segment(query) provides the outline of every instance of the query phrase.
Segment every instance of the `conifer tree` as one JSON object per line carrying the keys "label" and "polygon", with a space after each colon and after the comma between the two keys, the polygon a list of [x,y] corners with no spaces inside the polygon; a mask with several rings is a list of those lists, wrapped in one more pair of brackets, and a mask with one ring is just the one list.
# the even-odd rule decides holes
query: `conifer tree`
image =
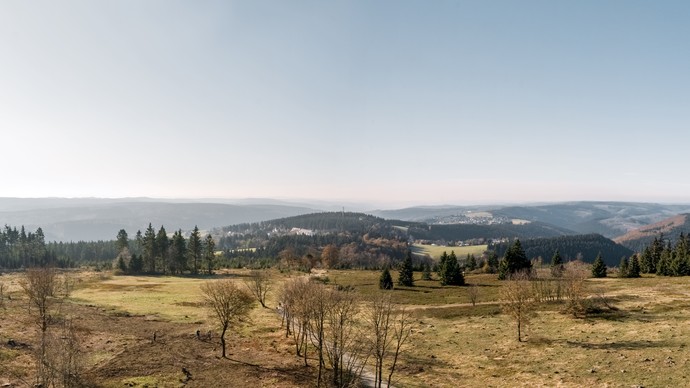
{"label": "conifer tree", "polygon": [[165,230],[162,224],[156,235],[156,253],[158,257],[159,268],[164,272],[170,269],[169,256],[170,258],[170,239],[168,238],[168,234]]}
{"label": "conifer tree", "polygon": [[498,254],[494,251],[491,251],[486,261],[487,273],[494,273],[498,270],[499,262]]}
{"label": "conifer tree", "polygon": [[453,250],[445,261],[443,266],[440,272],[440,281],[442,285],[464,285],[464,277],[461,270],[456,256]]}
{"label": "conifer tree", "polygon": [[135,273],[141,273],[143,270],[144,265],[143,260],[141,255],[132,254],[129,268],[130,272]]}
{"label": "conifer tree", "polygon": [[399,273],[398,284],[402,286],[406,286],[410,287],[414,286],[413,274],[412,261],[411,251],[408,250]]}
{"label": "conifer tree", "polygon": [[637,253],[630,258],[627,274],[627,278],[639,278],[640,276],[640,268],[638,256]]}
{"label": "conifer tree", "polygon": [[206,264],[207,274],[212,276],[213,272],[213,269],[215,265],[215,243],[212,236],[209,234],[206,235],[204,246],[204,260]]}
{"label": "conifer tree", "polygon": [[508,248],[502,261],[499,265],[499,279],[506,279],[508,276],[521,271],[529,272],[531,268],[531,263],[522,247],[519,239],[516,239],[514,243]]}
{"label": "conifer tree", "polygon": [[622,256],[621,261],[619,267],[619,277],[628,277],[629,263],[627,258]]}
{"label": "conifer tree", "polygon": [[431,267],[429,263],[428,262],[424,264],[423,269],[422,276],[422,280],[432,280],[431,269]]}
{"label": "conifer tree", "polygon": [[477,263],[476,259],[474,255],[468,253],[466,263],[467,261],[467,269],[470,271],[474,271],[477,267]]}
{"label": "conifer tree", "polygon": [[599,253],[596,258],[592,266],[592,276],[595,278],[601,278],[606,277],[607,273],[607,268],[601,256],[601,253]]}
{"label": "conifer tree", "polygon": [[198,274],[199,270],[202,252],[202,243],[198,226],[195,227],[190,236],[188,244],[189,261],[192,266],[192,274]]}
{"label": "conifer tree", "polygon": [[448,259],[448,255],[446,251],[444,251],[440,257],[439,263],[437,269],[437,273],[441,278],[441,273],[444,267],[446,262]]}
{"label": "conifer tree", "polygon": [[552,257],[550,268],[552,276],[557,277],[561,277],[564,271],[564,266],[562,258],[558,249],[556,249],[553,256]]}
{"label": "conifer tree", "polygon": [[379,281],[379,288],[381,289],[388,290],[392,290],[394,287],[393,280],[389,270],[388,266],[385,266],[380,276]]}

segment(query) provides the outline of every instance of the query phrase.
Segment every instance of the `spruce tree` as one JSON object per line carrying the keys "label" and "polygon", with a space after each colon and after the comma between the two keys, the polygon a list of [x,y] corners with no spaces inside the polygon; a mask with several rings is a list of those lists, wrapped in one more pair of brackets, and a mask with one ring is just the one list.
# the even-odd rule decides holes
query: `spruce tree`
{"label": "spruce tree", "polygon": [[487,259],[486,265],[487,267],[488,273],[495,273],[498,269],[499,263],[499,259],[498,255],[495,251],[491,251]]}
{"label": "spruce tree", "polygon": [[391,290],[394,288],[392,276],[391,275],[388,266],[385,266],[380,276],[379,281],[379,288],[385,290]]}
{"label": "spruce tree", "polygon": [[550,268],[552,276],[557,277],[561,277],[563,273],[564,269],[564,266],[562,258],[558,250],[556,249],[553,256],[552,257]]}
{"label": "spruce tree", "polygon": [[461,270],[456,256],[453,250],[445,261],[444,265],[441,269],[440,281],[442,285],[464,285],[464,277]]}
{"label": "spruce tree", "polygon": [[592,276],[595,278],[601,278],[606,277],[607,273],[607,268],[601,256],[601,253],[599,253],[596,258],[592,266]]}
{"label": "spruce tree", "polygon": [[131,272],[137,274],[137,273],[141,273],[143,270],[144,265],[143,260],[141,255],[132,254],[129,268]]}
{"label": "spruce tree", "polygon": [[514,243],[508,248],[502,261],[499,265],[499,279],[505,279],[509,276],[517,272],[524,271],[528,272],[531,268],[531,263],[522,247],[519,239],[516,239]]}
{"label": "spruce tree", "polygon": [[628,276],[629,264],[628,260],[626,257],[622,257],[621,260],[619,267],[619,277],[626,277]]}
{"label": "spruce tree", "polygon": [[476,269],[477,267],[477,263],[476,259],[473,254],[469,254],[468,252],[466,263],[467,261],[467,269],[470,271],[472,271]]}
{"label": "spruce tree", "polygon": [[446,262],[448,259],[448,255],[446,251],[444,251],[440,257],[439,263],[437,269],[437,273],[440,278]]}
{"label": "spruce tree", "polygon": [[201,262],[202,250],[202,243],[198,226],[195,226],[190,236],[188,244],[189,260],[192,266],[192,274],[198,274]]}
{"label": "spruce tree", "polygon": [[627,277],[632,278],[639,278],[640,276],[640,269],[639,260],[637,254],[634,254],[630,259],[627,273]]}
{"label": "spruce tree", "polygon": [[410,287],[414,286],[413,274],[412,261],[411,251],[408,250],[399,273],[398,284],[402,286],[406,286]]}
{"label": "spruce tree", "polygon": [[423,269],[422,276],[422,280],[432,280],[431,271],[431,266],[428,262],[424,264]]}

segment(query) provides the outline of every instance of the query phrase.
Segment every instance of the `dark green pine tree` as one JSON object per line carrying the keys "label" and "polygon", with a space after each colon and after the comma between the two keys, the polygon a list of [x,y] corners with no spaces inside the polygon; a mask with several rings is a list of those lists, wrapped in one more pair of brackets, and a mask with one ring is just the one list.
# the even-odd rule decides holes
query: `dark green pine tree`
{"label": "dark green pine tree", "polygon": [[186,241],[180,229],[174,233],[172,240],[171,249],[171,273],[181,273],[188,269],[187,262],[187,248]]}
{"label": "dark green pine tree", "polygon": [[128,269],[123,256],[125,255],[119,254],[118,257],[117,266],[120,271],[124,274],[128,272],[127,271]]}
{"label": "dark green pine tree", "polygon": [[170,246],[170,242],[165,229],[162,225],[156,236],[156,251],[158,256],[159,268],[164,272],[169,270],[170,266],[169,259]]}
{"label": "dark green pine tree", "polygon": [[640,276],[640,268],[638,256],[637,253],[630,258],[629,263],[627,274],[628,279],[629,278],[639,278]]}
{"label": "dark green pine tree", "polygon": [[398,281],[398,285],[411,287],[414,286],[413,272],[412,263],[412,255],[410,250],[408,250],[399,273]]}
{"label": "dark green pine tree", "polygon": [[437,273],[439,277],[441,277],[441,273],[444,267],[446,262],[448,259],[448,255],[446,251],[444,251],[442,255],[440,257],[439,263],[437,269]]}
{"label": "dark green pine tree", "polygon": [[499,259],[498,255],[495,251],[491,251],[487,259],[486,266],[486,272],[489,273],[495,273],[498,269],[499,263]]}
{"label": "dark green pine tree", "polygon": [[593,263],[592,268],[592,276],[595,278],[602,278],[607,276],[607,268],[601,256],[600,252],[596,257]]}
{"label": "dark green pine tree", "polygon": [[188,244],[189,261],[192,266],[192,274],[198,274],[199,272],[200,265],[202,253],[202,243],[198,226],[195,227],[190,236]]}
{"label": "dark green pine tree", "polygon": [[215,265],[215,242],[213,238],[210,234],[207,234],[205,239],[204,246],[204,259],[206,266],[208,276],[213,274],[213,269]]}
{"label": "dark green pine tree", "polygon": [[423,265],[422,280],[432,280],[431,269],[431,265],[427,262]]}
{"label": "dark green pine tree", "polygon": [[152,273],[156,273],[156,259],[157,255],[156,234],[155,230],[149,222],[148,227],[145,232],[143,238],[143,259],[145,267],[147,272]]}
{"label": "dark green pine tree", "polygon": [[394,287],[393,280],[389,270],[388,266],[385,266],[380,276],[379,281],[379,288],[385,290],[392,290]]}
{"label": "dark green pine tree", "polygon": [[131,256],[130,267],[130,272],[137,274],[137,273],[141,273],[143,270],[144,265],[143,260],[141,255],[132,254]]}
{"label": "dark green pine tree", "polygon": [[628,259],[626,257],[622,257],[619,266],[619,277],[628,277],[629,263]]}
{"label": "dark green pine tree", "polygon": [[122,252],[124,249],[129,248],[129,244],[128,235],[125,229],[122,229],[118,232],[117,237],[117,242],[116,242],[118,253]]}
{"label": "dark green pine tree", "polygon": [[451,253],[445,261],[444,265],[441,269],[440,281],[442,285],[464,285],[464,277],[461,270],[454,251],[451,251]]}
{"label": "dark green pine tree", "polygon": [[553,256],[552,257],[550,268],[552,276],[557,277],[561,277],[564,271],[564,266],[562,258],[558,250],[559,249],[556,249]]}
{"label": "dark green pine tree", "polygon": [[467,265],[467,269],[470,271],[474,271],[477,267],[477,263],[476,259],[474,255],[468,253],[466,261]]}
{"label": "dark green pine tree", "polygon": [[531,268],[531,263],[522,247],[519,239],[516,239],[512,246],[509,247],[504,257],[503,261],[505,262],[502,274],[502,269],[499,263],[499,279],[506,279],[508,276],[520,271],[529,271]]}
{"label": "dark green pine tree", "polygon": [[498,280],[506,280],[510,274],[509,267],[507,262],[505,258],[504,258],[499,261],[497,270],[498,274]]}

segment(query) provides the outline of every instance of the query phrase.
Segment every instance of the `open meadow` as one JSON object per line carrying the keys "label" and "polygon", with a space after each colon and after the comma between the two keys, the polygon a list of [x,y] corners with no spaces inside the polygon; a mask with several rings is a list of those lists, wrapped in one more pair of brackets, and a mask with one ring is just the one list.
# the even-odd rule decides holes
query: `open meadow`
{"label": "open meadow", "polygon": [[428,255],[437,261],[444,252],[449,253],[454,252],[459,260],[464,260],[468,254],[474,255],[475,257],[479,257],[488,249],[487,245],[457,246],[427,245],[429,244],[413,244],[412,249],[413,253],[421,255]]}
{"label": "open meadow", "polygon": [[[587,294],[603,299],[612,308],[603,313],[578,318],[565,312],[563,303],[547,302],[538,304],[524,334],[524,342],[517,342],[515,323],[500,310],[499,291],[504,284],[490,274],[471,274],[465,277],[468,285],[476,285],[477,303],[473,306],[469,293],[471,287],[443,287],[436,281],[421,281],[419,273],[415,273],[415,287],[398,287],[389,293],[413,315],[413,327],[393,378],[395,387],[612,386],[688,386],[690,361],[687,346],[690,342],[690,279],[661,277],[587,279],[584,284]],[[220,358],[217,326],[202,302],[201,285],[211,277],[113,276],[103,273],[84,272],[69,274],[75,287],[60,307],[60,315],[72,317],[79,334],[84,364],[83,378],[87,386],[119,387],[124,386],[159,387],[177,386],[206,387],[212,386],[305,387],[314,386],[315,376],[314,359],[307,368],[294,353],[294,345],[281,328],[281,319],[276,310],[280,285],[287,279],[306,275],[297,272],[285,273],[270,270],[273,286],[268,295],[267,308],[256,307],[251,313],[250,324],[231,328],[228,335],[228,359]],[[33,353],[37,347],[38,329],[27,313],[27,299],[19,286],[20,272],[0,276],[5,288],[4,306],[0,308],[0,385],[32,386],[35,372]],[[379,271],[326,271],[327,284],[350,286],[363,298],[378,293]],[[232,279],[240,284],[247,278],[249,270],[233,270],[213,277]],[[196,336],[196,330],[215,333],[209,338]],[[192,375],[186,378],[183,368]]]}

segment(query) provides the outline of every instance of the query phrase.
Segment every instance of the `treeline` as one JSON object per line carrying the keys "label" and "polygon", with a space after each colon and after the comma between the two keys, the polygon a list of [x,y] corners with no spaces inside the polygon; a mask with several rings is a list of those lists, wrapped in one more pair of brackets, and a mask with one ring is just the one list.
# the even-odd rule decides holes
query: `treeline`
{"label": "treeline", "polygon": [[[254,234],[258,232],[268,233],[278,230],[289,230],[293,228],[298,228],[312,230],[324,233],[336,233],[341,232],[358,233],[362,234],[371,231],[384,231],[391,228],[391,222],[384,219],[362,213],[348,212],[323,212],[290,217],[256,223],[247,223],[223,227],[222,230],[226,235],[229,232],[247,234],[247,233]],[[396,224],[412,224],[407,222],[396,221]]]}
{"label": "treeline", "polygon": [[645,273],[654,273],[665,276],[686,276],[690,275],[690,235],[681,232],[674,245],[671,240],[665,240],[663,234],[658,237],[653,239],[651,244],[645,247],[642,252],[637,258],[639,262],[640,272]]}
{"label": "treeline", "polygon": [[55,257],[46,250],[45,237],[41,228],[39,228],[34,232],[27,232],[23,226],[19,229],[5,225],[0,234],[0,267],[10,269],[25,268],[50,264],[56,261]]}
{"label": "treeline", "polygon": [[521,239],[528,239],[542,237],[553,237],[565,235],[572,232],[550,225],[536,222],[521,225],[507,224],[479,225],[469,224],[433,225],[418,225],[409,227],[408,231],[415,239],[455,241],[485,238],[486,239],[516,238]]}
{"label": "treeline", "polygon": [[256,248],[246,248],[224,249],[221,265],[229,267],[250,267],[259,268],[276,266],[304,270],[309,270],[315,267],[349,269],[379,269],[387,265],[396,266],[403,260],[408,249],[408,245],[406,239],[385,237],[372,233],[361,235],[345,233],[308,236],[304,235],[286,235],[269,238]]}
{"label": "treeline", "polygon": [[[611,267],[617,265],[622,257],[630,257],[634,252],[598,234],[585,234],[587,235],[564,236],[552,238],[545,238],[526,240],[521,243],[527,257],[532,259],[541,257],[544,260],[549,260],[553,255],[555,251],[559,252],[562,258],[566,261],[570,261],[579,259],[585,261],[592,262],[597,255],[601,254],[606,265]],[[510,245],[507,243],[499,243],[490,247],[500,256],[504,256]]]}
{"label": "treeline", "polygon": [[160,273],[167,274],[181,274],[185,273],[198,274],[202,272],[212,274],[216,266],[215,243],[210,233],[202,240],[199,229],[195,226],[188,239],[185,238],[181,230],[175,231],[170,239],[163,225],[157,232],[150,223],[144,234],[138,230],[134,242],[134,253],[130,248],[130,242],[127,232],[123,229],[118,232],[117,236],[116,245],[119,253],[114,263],[115,269],[127,274],[137,274],[141,273],[154,274]]}

